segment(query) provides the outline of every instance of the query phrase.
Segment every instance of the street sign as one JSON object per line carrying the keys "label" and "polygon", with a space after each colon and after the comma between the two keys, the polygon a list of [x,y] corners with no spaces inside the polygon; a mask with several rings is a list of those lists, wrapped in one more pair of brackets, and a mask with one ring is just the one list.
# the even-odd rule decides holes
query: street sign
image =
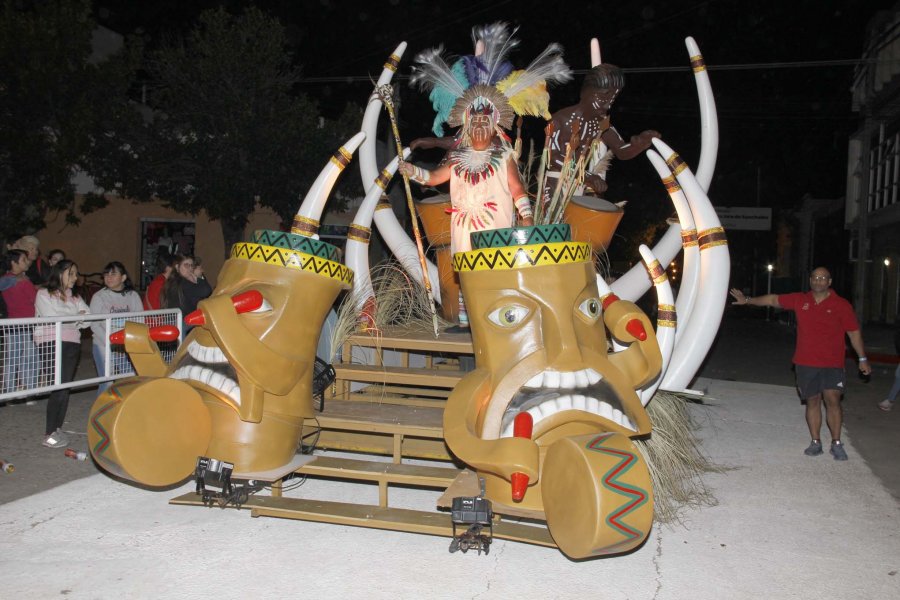
{"label": "street sign", "polygon": [[769,231],[772,227],[772,209],[761,207],[722,207],[718,206],[714,208],[720,219],[722,226],[727,230],[740,230]]}

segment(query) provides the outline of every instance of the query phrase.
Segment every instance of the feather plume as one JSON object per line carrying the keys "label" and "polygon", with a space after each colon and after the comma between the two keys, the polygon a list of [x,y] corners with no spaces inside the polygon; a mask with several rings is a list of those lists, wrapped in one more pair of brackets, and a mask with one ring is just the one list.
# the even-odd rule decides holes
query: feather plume
{"label": "feather plume", "polygon": [[[433,107],[437,114],[433,123],[433,127],[432,131],[439,137],[444,135],[444,131],[443,124],[449,120],[451,111],[457,100],[458,96],[443,86],[435,86],[432,90],[429,96]],[[465,86],[466,82],[465,67],[462,60],[455,62],[451,69],[451,73],[461,86]]]}
{"label": "feather plume", "polygon": [[[563,83],[571,80],[572,76],[571,70],[562,58],[562,47],[558,44],[552,43],[525,69],[523,74],[517,77],[515,81],[504,85],[503,93],[510,98],[542,81],[549,83]],[[498,88],[505,82],[500,82]]]}
{"label": "feather plume", "polygon": [[484,45],[484,52],[478,58],[484,68],[479,80],[472,83],[484,83],[492,85],[507,75],[513,69],[508,60],[510,52],[520,44],[519,40],[512,37],[518,28],[510,32],[507,24],[503,22],[499,22],[489,25],[473,27],[472,34],[473,42],[482,41]]}
{"label": "feather plume", "polygon": [[537,116],[550,120],[549,107],[549,94],[546,88],[546,83],[542,80],[512,96],[508,95],[507,88],[515,86],[519,79],[527,73],[523,70],[514,72],[496,86],[498,90],[509,97],[509,102],[516,114],[520,115]]}
{"label": "feather plume", "polygon": [[421,90],[428,91],[439,86],[445,88],[448,93],[455,94],[457,98],[464,93],[465,88],[453,73],[443,56],[443,45],[420,52],[414,59],[413,73],[410,80],[411,85],[418,85]]}

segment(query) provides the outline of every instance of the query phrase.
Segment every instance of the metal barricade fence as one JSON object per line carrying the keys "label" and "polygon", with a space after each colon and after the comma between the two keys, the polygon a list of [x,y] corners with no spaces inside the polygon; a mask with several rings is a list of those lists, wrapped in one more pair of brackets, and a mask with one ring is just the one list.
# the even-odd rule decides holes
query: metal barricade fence
{"label": "metal barricade fence", "polygon": [[[109,334],[124,328],[125,321],[144,323],[152,326],[173,325],[179,329],[179,340],[170,342],[157,342],[165,362],[171,361],[183,336],[181,312],[178,308],[140,312],[20,319],[0,319],[0,361],[2,368],[0,375],[0,402],[49,392],[60,389],[91,386],[133,375],[134,370],[123,346],[110,344]],[[62,326],[76,322],[80,331],[101,324],[105,333],[102,340],[92,340],[94,361],[100,371],[98,358],[102,360],[103,370],[96,377],[77,379],[62,383]]]}

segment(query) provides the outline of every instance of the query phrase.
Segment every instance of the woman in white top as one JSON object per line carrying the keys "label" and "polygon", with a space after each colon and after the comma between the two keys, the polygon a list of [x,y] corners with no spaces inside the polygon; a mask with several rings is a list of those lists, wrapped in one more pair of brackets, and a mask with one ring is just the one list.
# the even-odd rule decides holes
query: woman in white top
{"label": "woman in white top", "polygon": [[[90,304],[90,310],[92,314],[106,314],[140,312],[144,310],[140,295],[134,291],[132,284],[126,269],[121,262],[113,261],[106,265],[103,271],[105,287],[92,296]],[[105,359],[108,333],[105,321],[94,321],[91,325],[93,335],[92,352],[97,371],[99,377],[107,376]],[[99,393],[105,391],[112,383],[105,382],[99,385]],[[122,325],[122,320],[118,319],[118,328],[114,322],[114,330],[120,329]],[[115,374],[111,364],[109,376]]]}
{"label": "woman in white top", "polygon": [[[46,284],[37,293],[35,304],[35,317],[57,317],[89,314],[90,310],[86,303],[71,291],[78,278],[78,267],[72,260],[60,260],[51,270]],[[68,440],[61,430],[68,409],[69,389],[54,390],[48,397],[45,436],[43,445],[54,448],[67,446]],[[79,330],[88,326],[84,323],[76,322],[61,324],[61,344],[60,361],[61,383],[67,383],[74,379],[81,352],[81,334]],[[40,358],[53,357],[56,327],[52,325],[35,327],[34,335]]]}

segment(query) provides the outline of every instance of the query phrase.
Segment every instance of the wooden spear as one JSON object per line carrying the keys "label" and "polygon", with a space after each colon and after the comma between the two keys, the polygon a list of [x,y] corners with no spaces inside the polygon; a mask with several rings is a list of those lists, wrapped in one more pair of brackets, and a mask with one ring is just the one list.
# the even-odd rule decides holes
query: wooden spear
{"label": "wooden spear", "polygon": [[[426,259],[424,251],[416,213],[412,197],[408,177],[401,173],[403,181],[415,239],[423,278],[423,283],[429,300],[433,323],[435,337],[439,336],[437,313],[428,272]],[[389,83],[376,88],[376,92],[387,110],[391,124],[396,146],[397,155],[402,161],[402,146],[397,122],[393,102],[393,89]]]}

